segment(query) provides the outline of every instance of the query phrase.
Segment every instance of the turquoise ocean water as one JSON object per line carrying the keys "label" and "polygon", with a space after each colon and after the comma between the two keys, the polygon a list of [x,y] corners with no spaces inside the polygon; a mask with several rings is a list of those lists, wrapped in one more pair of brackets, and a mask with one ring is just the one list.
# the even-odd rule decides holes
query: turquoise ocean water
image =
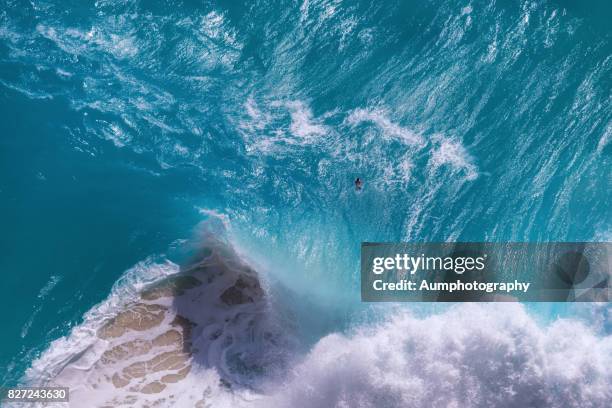
{"label": "turquoise ocean water", "polygon": [[[170,257],[182,241],[193,237],[199,223],[216,213],[229,224],[232,240],[266,275],[301,294],[314,309],[328,311],[319,329],[305,329],[309,347],[325,334],[352,328],[359,297],[359,244],[364,241],[610,241],[612,232],[612,108],[612,7],[608,2],[532,1],[111,1],[1,1],[0,9],[0,308],[3,312],[0,357],[1,383],[14,385],[53,340],[67,335],[93,306],[105,299],[123,273],[142,259]],[[610,339],[609,306],[594,308],[546,304],[531,307],[534,318],[544,326],[565,315],[578,316],[602,339]],[[356,194],[352,182],[356,176],[366,181],[363,191]],[[384,319],[385,307],[369,319]]]}

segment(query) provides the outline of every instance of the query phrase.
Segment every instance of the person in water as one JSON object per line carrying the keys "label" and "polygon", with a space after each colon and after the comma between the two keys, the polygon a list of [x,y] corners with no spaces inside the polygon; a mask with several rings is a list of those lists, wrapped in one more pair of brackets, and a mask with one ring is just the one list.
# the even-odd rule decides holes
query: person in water
{"label": "person in water", "polygon": [[358,177],[359,178],[356,178],[355,182],[354,182],[356,190],[361,190],[363,186],[363,184],[362,180]]}

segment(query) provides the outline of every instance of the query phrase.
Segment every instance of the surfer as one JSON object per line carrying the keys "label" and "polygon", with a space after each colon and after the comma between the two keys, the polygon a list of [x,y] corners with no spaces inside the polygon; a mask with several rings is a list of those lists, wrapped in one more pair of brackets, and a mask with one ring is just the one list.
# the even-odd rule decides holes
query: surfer
{"label": "surfer", "polygon": [[363,185],[363,184],[362,180],[358,177],[359,178],[356,178],[355,182],[354,182],[356,190],[358,191],[362,189]]}

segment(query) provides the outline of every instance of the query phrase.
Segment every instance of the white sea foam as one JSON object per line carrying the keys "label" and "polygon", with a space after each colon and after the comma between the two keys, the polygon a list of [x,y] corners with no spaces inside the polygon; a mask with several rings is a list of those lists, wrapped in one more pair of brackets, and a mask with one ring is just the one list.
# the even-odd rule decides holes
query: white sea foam
{"label": "white sea foam", "polygon": [[53,95],[38,89],[30,89],[27,87],[19,85],[14,85],[7,82],[3,80],[0,80],[0,85],[25,95],[31,99],[54,99]]}
{"label": "white sea foam", "polygon": [[230,229],[230,220],[227,214],[225,214],[217,210],[213,209],[202,208],[198,208],[199,213],[206,216],[208,218],[205,222],[208,224],[205,231],[210,231],[212,227],[211,224],[215,222],[220,222],[221,226],[217,228],[219,231],[224,233]]}
{"label": "white sea foam", "polygon": [[43,307],[44,301],[57,284],[61,281],[62,277],[57,275],[52,275],[49,280],[40,290],[35,304],[32,313],[26,322],[22,327],[21,332],[21,337],[23,338],[27,336],[35,318]]}
{"label": "white sea foam", "polygon": [[266,104],[259,104],[251,95],[244,104],[245,114],[237,124],[245,140],[247,150],[268,153],[278,153],[288,149],[292,149],[319,143],[323,137],[331,132],[330,128],[323,123],[325,115],[316,118],[307,102],[299,100],[274,100]]}
{"label": "white sea foam", "polygon": [[384,111],[377,109],[366,109],[360,108],[352,111],[346,119],[347,123],[352,126],[356,126],[362,123],[371,123],[377,126],[381,131],[383,137],[387,139],[396,139],[408,145],[412,145],[421,146],[425,145],[425,140],[421,135],[407,128],[401,126],[396,123],[392,122]]}
{"label": "white sea foam", "polygon": [[269,113],[263,113],[259,108],[255,100],[252,96],[247,99],[244,105],[244,107],[249,118],[248,122],[247,120],[240,123],[241,127],[242,127],[251,131],[260,130],[264,129],[266,125],[270,122],[271,118]]}
{"label": "white sea foam", "polygon": [[92,27],[88,31],[72,28],[54,27],[40,24],[35,28],[39,34],[52,41],[61,49],[68,53],[80,55],[92,52],[97,49],[110,54],[119,59],[124,59],[133,57],[138,54],[138,50],[136,42],[130,33],[121,33],[107,32],[106,26]]}
{"label": "white sea foam", "polygon": [[117,123],[109,123],[102,120],[98,120],[96,128],[98,129],[104,139],[111,141],[115,146],[120,148],[125,146],[131,142],[132,136]]}
{"label": "white sea foam", "polygon": [[397,183],[406,183],[410,181],[414,167],[414,165],[409,155],[405,155],[399,158],[399,164],[393,163],[389,165],[383,169],[383,173],[382,182],[386,185]]}
{"label": "white sea foam", "polygon": [[[431,149],[427,152],[430,154],[429,167],[434,170],[446,165],[450,166],[453,172],[464,176],[466,180],[475,180],[478,176],[478,171],[473,159],[465,148],[458,140],[437,134],[431,137],[430,143]],[[426,146],[428,142],[421,134],[417,133],[390,120],[384,110],[359,108],[352,111],[344,121],[352,127],[365,123],[372,123],[381,131],[382,139],[386,141],[399,141],[408,147],[415,146],[420,149]],[[383,179],[387,184],[399,181],[404,182],[409,180],[414,166],[409,154],[405,154],[398,163],[393,163],[392,166],[388,166],[383,169]]]}
{"label": "white sea foam", "polygon": [[[102,324],[133,300],[142,283],[174,273],[177,266],[146,261],[134,268],[116,285],[109,299],[88,313],[83,324],[74,329],[69,337],[55,341],[27,373],[34,383],[55,378],[62,384],[71,384],[75,396],[88,394],[88,399],[75,398],[70,406],[95,406],[103,401],[121,401],[138,408],[161,398],[169,406],[196,406],[197,401],[217,407],[354,407],[516,407],[531,406],[554,407],[605,407],[611,398],[612,368],[612,336],[598,336],[588,327],[576,320],[558,320],[546,327],[539,325],[520,304],[462,304],[440,314],[418,319],[404,309],[378,309],[390,312],[377,326],[359,326],[351,334],[333,333],[319,340],[305,357],[293,356],[294,365],[285,369],[284,382],[277,376],[271,377],[257,391],[238,382],[227,386],[227,381],[248,378],[248,370],[236,377],[227,363],[230,351],[240,357],[261,349],[260,325],[265,309],[258,303],[219,308],[214,299],[215,283],[184,298],[182,303],[169,299],[184,314],[197,323],[193,340],[200,356],[187,375],[161,392],[152,395],[109,386],[100,380],[113,372],[100,371],[98,360],[115,340],[100,340],[95,334]],[[243,268],[227,257],[223,262],[225,271]],[[168,328],[165,323],[152,330],[156,336]],[[253,316],[255,325],[246,323],[243,316]],[[224,341],[217,340],[217,330],[227,337]],[[220,275],[220,284],[232,275]]]}
{"label": "white sea foam", "polygon": [[[215,211],[203,209],[208,218],[200,227],[197,239],[201,244],[192,263],[180,269],[173,263],[148,260],[132,268],[116,283],[109,298],[88,312],[82,324],[74,328],[69,335],[53,342],[40,358],[34,361],[26,376],[26,384],[66,386],[72,391],[70,407],[115,406],[143,407],[148,406],[212,406],[231,407],[240,406],[260,397],[253,391],[262,372],[269,377],[284,365],[287,334],[286,328],[281,329],[269,306],[256,274],[233,250],[223,238],[227,221]],[[53,406],[63,407],[67,405],[59,403]]]}
{"label": "white sea foam", "polygon": [[[95,406],[103,401],[121,401],[137,408],[163,398],[170,407],[194,406],[196,401],[220,407],[354,407],[513,407],[532,406],[555,407],[605,407],[611,397],[612,369],[612,339],[605,330],[598,336],[591,328],[576,320],[560,319],[547,326],[539,325],[520,304],[465,304],[456,306],[443,313],[423,318],[415,317],[404,309],[380,308],[382,320],[378,325],[357,327],[351,334],[334,333],[321,338],[305,356],[293,355],[293,365],[283,369],[285,381],[279,381],[280,376],[266,377],[258,389],[243,386],[249,377],[248,371],[236,371],[228,365],[230,355],[242,356],[252,354],[267,361],[275,355],[259,354],[271,327],[264,321],[267,314],[265,304],[258,302],[227,307],[218,305],[214,299],[233,278],[233,271],[251,273],[231,251],[220,258],[213,256],[223,267],[212,275],[220,278],[186,296],[162,299],[169,313],[163,324],[150,330],[155,337],[168,328],[175,313],[179,312],[195,324],[193,343],[199,354],[187,375],[161,392],[152,395],[110,386],[101,379],[116,372],[100,366],[99,359],[117,340],[100,338],[96,334],[102,325],[138,298],[144,286],[178,272],[177,265],[146,260],[130,270],[114,287],[109,298],[86,314],[83,324],[76,327],[69,336],[55,341],[27,372],[30,383],[71,384],[75,396],[90,395],[87,399],[75,398],[70,406]],[[209,218],[202,230],[211,233],[223,233],[227,220],[214,210],[201,209]],[[602,304],[585,312],[608,317],[598,322],[601,330],[609,324],[609,305]],[[275,342],[274,350],[284,350],[283,345]],[[53,278],[43,289],[53,286]],[[177,311],[169,312],[171,304]]]}
{"label": "white sea foam", "polygon": [[472,305],[466,304],[454,308],[443,314],[421,319],[406,315],[398,315],[378,327],[358,329],[354,335],[332,334],[320,340],[301,364],[293,368],[291,380],[278,387],[278,392],[258,402],[259,407],[415,407],[607,407],[612,397],[612,337],[596,337],[589,329],[577,321],[560,320],[545,328],[539,327],[520,304]]}
{"label": "white sea foam", "polygon": [[609,122],[603,134],[598,143],[597,148],[597,153],[601,153],[605,147],[609,144],[610,140],[612,140],[612,122]]}
{"label": "white sea foam", "polygon": [[430,159],[429,164],[434,170],[444,165],[450,165],[455,172],[464,172],[466,180],[475,180],[478,176],[478,169],[474,164],[472,158],[463,145],[459,141],[440,135],[435,135],[432,139],[435,146]]}
{"label": "white sea foam", "polygon": [[285,105],[289,110],[291,118],[290,130],[293,135],[305,141],[310,141],[314,138],[325,135],[328,131],[326,127],[313,118],[313,114],[309,106],[305,102],[297,100],[285,102]]}
{"label": "white sea foam", "polygon": [[96,342],[96,331],[103,323],[107,319],[114,316],[130,302],[134,301],[144,286],[161,278],[178,272],[178,266],[168,261],[160,263],[155,261],[152,257],[139,263],[129,270],[115,283],[108,298],[93,308],[84,315],[82,323],[74,327],[69,335],[53,341],[45,352],[37,359],[33,363],[26,373],[26,382],[43,383],[54,377],[65,365]]}
{"label": "white sea foam", "polygon": [[43,286],[39,292],[38,297],[38,299],[44,300],[47,296],[60,281],[61,281],[62,277],[57,275],[52,275],[54,276],[51,276],[48,282]]}

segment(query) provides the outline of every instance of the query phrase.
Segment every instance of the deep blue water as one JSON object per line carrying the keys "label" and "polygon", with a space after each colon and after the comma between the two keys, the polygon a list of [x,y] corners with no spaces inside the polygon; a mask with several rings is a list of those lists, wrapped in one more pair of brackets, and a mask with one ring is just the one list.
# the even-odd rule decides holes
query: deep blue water
{"label": "deep blue water", "polygon": [[[580,7],[568,1],[309,1],[201,1],[1,1],[0,6],[0,270],[2,277],[0,306],[4,313],[0,343],[2,383],[14,383],[50,341],[68,333],[92,306],[104,299],[124,271],[148,256],[166,253],[182,239],[189,239],[209,209],[227,217],[235,240],[245,253],[267,267],[269,273],[292,288],[339,307],[358,300],[359,243],[363,241],[609,241],[612,233],[611,171],[612,7],[604,1]],[[352,182],[356,176],[365,180],[363,192],[355,193]]]}

